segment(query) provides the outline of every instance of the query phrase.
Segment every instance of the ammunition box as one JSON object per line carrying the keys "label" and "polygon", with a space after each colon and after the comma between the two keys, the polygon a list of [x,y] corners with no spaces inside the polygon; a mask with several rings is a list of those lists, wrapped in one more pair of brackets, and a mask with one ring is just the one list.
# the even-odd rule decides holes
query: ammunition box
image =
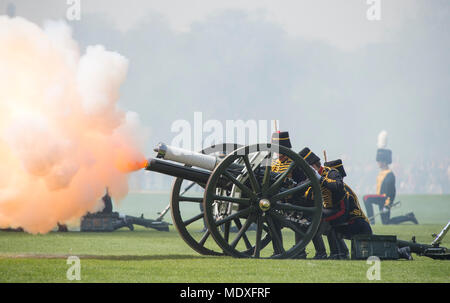
{"label": "ammunition box", "polygon": [[388,260],[395,260],[399,258],[398,251],[397,240],[396,236],[386,235],[357,235],[352,238],[351,243],[351,259],[361,260],[364,259],[364,260],[372,256],[375,256],[381,259]]}
{"label": "ammunition box", "polygon": [[81,220],[80,229],[81,232],[110,232],[114,231],[113,225],[114,223],[114,217],[113,219],[111,215],[86,215],[88,216],[84,216]]}

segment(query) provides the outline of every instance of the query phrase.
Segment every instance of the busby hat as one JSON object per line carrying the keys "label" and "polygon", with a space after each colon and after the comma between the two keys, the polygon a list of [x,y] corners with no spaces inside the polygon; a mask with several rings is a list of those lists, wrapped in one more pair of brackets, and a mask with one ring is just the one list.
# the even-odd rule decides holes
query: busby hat
{"label": "busby hat", "polygon": [[327,167],[333,168],[339,171],[340,175],[343,177],[347,176],[346,175],[345,168],[344,170],[343,164],[341,159],[336,159],[338,160],[328,161],[323,164]]}
{"label": "busby hat", "polygon": [[392,162],[392,151],[388,149],[379,148],[378,150],[377,148],[376,161],[379,162],[383,162],[387,164],[391,164]]}
{"label": "busby hat", "polygon": [[304,148],[304,149],[299,152],[300,156],[310,165],[312,165],[321,160],[320,159],[316,154],[315,154],[307,147]]}
{"label": "busby hat", "polygon": [[271,140],[273,144],[275,144],[289,148],[292,148],[291,142],[290,141],[289,134],[287,131],[283,132],[277,131],[279,132],[275,132],[272,134],[272,138]]}

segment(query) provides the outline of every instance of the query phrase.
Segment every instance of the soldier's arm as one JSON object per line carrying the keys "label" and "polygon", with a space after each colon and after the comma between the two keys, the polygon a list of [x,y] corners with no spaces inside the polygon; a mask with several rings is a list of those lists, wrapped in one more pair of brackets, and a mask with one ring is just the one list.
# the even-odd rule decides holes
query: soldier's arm
{"label": "soldier's arm", "polygon": [[342,178],[339,172],[335,170],[330,170],[329,172],[321,177],[320,182],[321,186],[325,187],[326,188],[333,192],[343,192],[344,190],[344,183]]}
{"label": "soldier's arm", "polygon": [[389,173],[383,182],[382,186],[381,193],[386,195],[385,203],[384,206],[389,207],[391,206],[395,198],[396,193],[395,184],[395,177],[393,173]]}

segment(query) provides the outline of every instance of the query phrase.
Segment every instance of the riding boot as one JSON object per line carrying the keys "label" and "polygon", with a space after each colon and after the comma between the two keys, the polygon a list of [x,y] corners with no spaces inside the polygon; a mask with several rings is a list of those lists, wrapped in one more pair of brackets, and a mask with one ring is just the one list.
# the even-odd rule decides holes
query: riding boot
{"label": "riding boot", "polygon": [[381,206],[380,208],[380,212],[381,212],[380,216],[381,218],[382,224],[386,225],[387,224],[399,224],[397,223],[391,223],[392,219],[390,219],[390,212],[389,208],[386,212],[383,212]]}
{"label": "riding boot", "polygon": [[410,247],[406,246],[407,247],[398,248],[398,254],[399,258],[403,258],[409,260],[413,260],[412,255],[411,257],[411,252]]}
{"label": "riding boot", "polygon": [[339,250],[338,241],[336,233],[334,229],[330,229],[327,234],[327,238],[330,250],[329,260],[330,259],[339,259]]}
{"label": "riding boot", "polygon": [[371,225],[375,224],[375,220],[373,211],[373,207],[372,203],[370,199],[366,199],[368,200],[364,200],[365,207],[368,219],[369,217],[370,219],[370,223]]}
{"label": "riding boot", "polygon": [[399,224],[403,222],[407,222],[410,221],[415,224],[418,224],[418,222],[414,214],[414,213],[411,212],[403,216],[398,216],[390,219],[389,224]]}
{"label": "riding boot", "polygon": [[344,239],[340,238],[338,238],[337,241],[339,252],[339,258],[345,260],[349,259],[349,251],[346,244]]}
{"label": "riding boot", "polygon": [[[306,259],[307,254],[304,248],[303,250],[301,250],[299,254],[293,257],[293,259]],[[295,243],[297,243],[301,241],[301,236],[297,233],[295,233]]]}
{"label": "riding boot", "polygon": [[316,234],[313,238],[312,240],[316,253],[313,259],[325,259],[327,258],[326,249],[321,234]]}
{"label": "riding boot", "polygon": [[[283,245],[283,240],[282,236],[281,227],[277,222],[273,222],[274,224],[274,231],[278,237],[280,241],[279,245],[278,246],[274,238],[273,240],[272,238],[272,245],[274,250],[274,254],[280,254],[282,253]],[[280,248],[279,246],[280,244],[281,246]],[[273,236],[275,236],[274,234]]]}

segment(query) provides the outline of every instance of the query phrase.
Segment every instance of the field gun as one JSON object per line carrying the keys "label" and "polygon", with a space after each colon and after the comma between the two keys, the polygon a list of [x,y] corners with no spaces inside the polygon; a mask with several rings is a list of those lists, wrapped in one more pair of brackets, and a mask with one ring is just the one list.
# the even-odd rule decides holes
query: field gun
{"label": "field gun", "polygon": [[[201,254],[214,255],[229,255],[235,257],[260,258],[290,258],[295,256],[306,247],[318,229],[322,213],[322,198],[319,184],[311,167],[297,153],[285,147],[273,144],[257,144],[246,146],[225,143],[212,146],[199,152],[194,152],[160,143],[155,149],[156,157],[148,159],[145,169],[175,177],[172,189],[170,207],[174,226],[188,245]],[[272,172],[273,155],[284,155],[292,160],[290,167],[283,173]],[[290,199],[305,191],[309,186],[314,191],[314,200],[303,205],[301,199]],[[183,181],[194,182],[204,192],[187,194],[181,191]],[[194,223],[204,219],[207,229],[201,234],[193,230]],[[238,231],[233,237],[229,232],[233,229]],[[255,230],[250,229],[251,224],[256,226]],[[202,207],[192,207],[193,203]]]}
{"label": "field gun", "polygon": [[127,227],[131,230],[134,230],[134,225],[138,225],[143,226],[147,228],[151,228],[155,229],[159,231],[169,231],[168,223],[144,218],[144,216],[137,217],[121,214],[117,212],[110,212],[108,213],[98,212],[96,213],[89,213],[81,218],[80,231],[85,232],[93,231],[96,232],[109,232],[114,231],[123,227]]}
{"label": "field gun", "polygon": [[450,253],[446,247],[441,247],[440,245],[443,239],[450,228],[450,220],[443,229],[436,235],[432,235],[435,237],[431,244],[432,245],[417,243],[414,236],[410,242],[401,240],[397,240],[397,244],[399,248],[405,247],[409,247],[411,252],[415,253],[421,256],[429,257],[433,259],[450,260]]}

